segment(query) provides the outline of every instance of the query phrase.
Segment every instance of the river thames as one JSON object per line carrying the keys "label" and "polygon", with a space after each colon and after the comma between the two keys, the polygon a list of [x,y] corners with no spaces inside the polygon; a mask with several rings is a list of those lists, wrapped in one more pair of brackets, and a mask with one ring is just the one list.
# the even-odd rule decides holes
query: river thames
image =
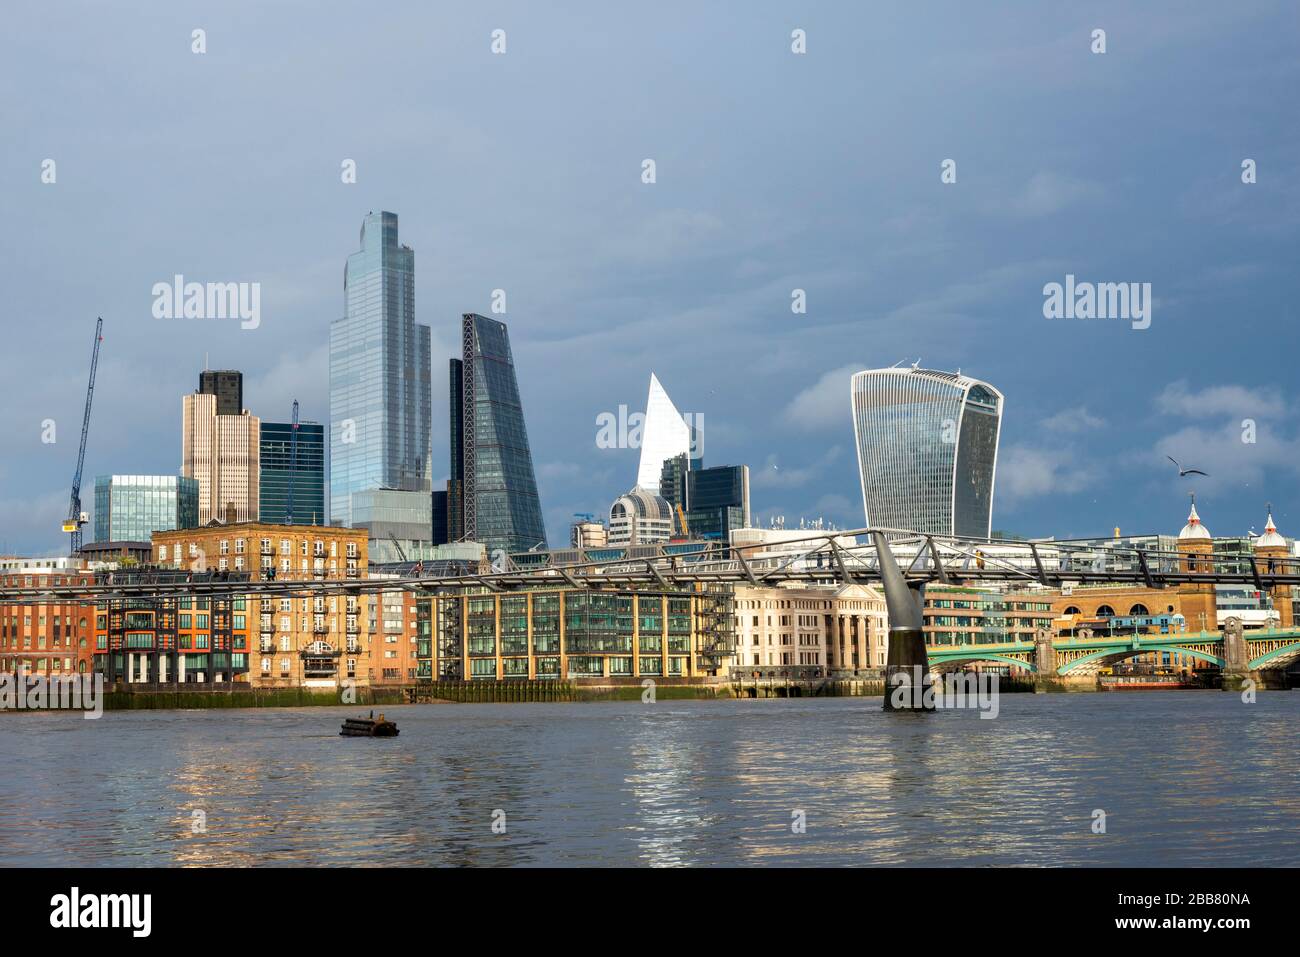
{"label": "river thames", "polygon": [[395,739],[340,738],[337,731],[349,708],[109,712],[97,721],[62,712],[0,715],[5,772],[0,778],[0,860],[9,866],[256,865],[922,865],[1294,866],[1300,863],[1300,692],[1264,692],[1250,705],[1235,694],[1206,691],[1002,695],[997,719],[981,719],[975,710],[885,715],[879,698],[782,699],[568,704],[418,705],[384,708],[402,731]]}

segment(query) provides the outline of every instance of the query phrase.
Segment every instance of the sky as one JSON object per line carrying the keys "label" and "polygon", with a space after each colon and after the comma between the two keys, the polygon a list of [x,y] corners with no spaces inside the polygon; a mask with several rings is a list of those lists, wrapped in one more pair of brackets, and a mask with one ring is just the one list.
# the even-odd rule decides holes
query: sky
{"label": "sky", "polygon": [[[1216,536],[1261,531],[1268,501],[1283,534],[1300,534],[1300,390],[1295,373],[1300,163],[1298,5],[1292,2],[1041,4],[758,2],[742,4],[146,2],[10,4],[0,45],[0,209],[5,225],[0,363],[0,553],[57,554],[75,461],[96,315],[105,323],[81,497],[89,511],[95,474],[178,472],[182,399],[205,366],[243,370],[246,406],[265,420],[328,419],[328,324],[343,313],[343,268],[368,210],[393,210],[416,259],[416,321],[432,326],[434,486],[447,477],[447,358],[459,353],[459,315],[490,312],[493,290],[502,289],[549,541],[561,546],[574,513],[602,512],[636,481],[638,450],[598,447],[598,416],[642,409],[653,371],[681,411],[704,417],[704,465],[749,464],[755,524],[820,518],[846,529],[864,524],[849,401],[850,373],[905,361],[979,377],[1006,395],[992,526],[1016,534],[1070,536],[1178,532],[1194,490],[1201,518]],[[154,318],[152,286],[180,273],[193,282],[260,282],[261,322]],[[1076,281],[1151,283],[1151,322],[1045,318],[1045,285]],[[1210,474],[1181,478],[1166,455]],[[793,290],[804,290],[807,312],[792,311]]]}

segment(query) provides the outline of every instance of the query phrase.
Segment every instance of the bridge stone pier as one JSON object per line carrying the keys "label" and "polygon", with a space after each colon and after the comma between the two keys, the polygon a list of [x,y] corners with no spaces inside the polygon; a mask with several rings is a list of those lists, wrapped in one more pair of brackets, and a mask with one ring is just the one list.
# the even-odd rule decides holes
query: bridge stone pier
{"label": "bridge stone pier", "polygon": [[932,696],[927,700],[926,692],[935,678],[930,672],[923,630],[923,581],[909,585],[900,571],[884,534],[873,530],[872,537],[876,549],[890,626],[888,637],[883,708],[887,711],[932,711],[936,708]]}
{"label": "bridge stone pier", "polygon": [[1062,683],[1057,677],[1058,658],[1054,644],[1054,634],[1048,629],[1040,628],[1035,631],[1034,642],[1034,659],[1036,670],[1034,678],[1035,686],[1035,693],[1044,693],[1051,690],[1059,690]]}
{"label": "bridge stone pier", "polygon": [[1246,678],[1251,677],[1249,666],[1250,656],[1243,632],[1241,620],[1236,617],[1231,617],[1225,622],[1223,630],[1223,646],[1222,687],[1226,690],[1238,690]]}
{"label": "bridge stone pier", "polygon": [[1256,689],[1271,688],[1278,689],[1288,687],[1284,671],[1276,669],[1251,670],[1252,655],[1244,633],[1242,621],[1235,616],[1229,618],[1224,624],[1222,635],[1223,659],[1221,689],[1228,691],[1240,691],[1248,679],[1254,681]]}

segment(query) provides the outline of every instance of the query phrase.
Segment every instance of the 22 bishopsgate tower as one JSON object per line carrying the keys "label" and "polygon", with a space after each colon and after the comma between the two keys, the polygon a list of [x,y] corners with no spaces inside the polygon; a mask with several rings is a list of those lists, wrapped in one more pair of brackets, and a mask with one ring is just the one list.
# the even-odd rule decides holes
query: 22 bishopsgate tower
{"label": "22 bishopsgate tower", "polygon": [[366,215],[361,230],[361,248],[348,257],[345,272],[345,315],[330,326],[330,519],[334,524],[353,525],[352,493],[381,488],[423,492],[430,489],[430,423],[431,419],[430,328],[414,322],[414,250],[398,243],[398,216],[388,211]]}
{"label": "22 bishopsgate tower", "polygon": [[866,521],[869,526],[943,535],[987,537],[991,530],[991,512],[1003,397],[992,385],[959,374],[915,368],[890,368],[858,372],[852,377],[851,390],[853,419]]}

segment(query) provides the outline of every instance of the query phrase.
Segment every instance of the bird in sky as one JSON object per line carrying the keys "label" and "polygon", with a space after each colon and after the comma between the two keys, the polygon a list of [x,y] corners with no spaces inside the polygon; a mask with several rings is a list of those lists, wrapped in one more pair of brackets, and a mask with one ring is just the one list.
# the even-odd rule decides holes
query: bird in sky
{"label": "bird in sky", "polygon": [[1179,462],[1172,457],[1167,455],[1166,457],[1179,469],[1179,476],[1183,477],[1187,475],[1199,475],[1208,477],[1207,473],[1197,469],[1187,468],[1186,469],[1181,466]]}

